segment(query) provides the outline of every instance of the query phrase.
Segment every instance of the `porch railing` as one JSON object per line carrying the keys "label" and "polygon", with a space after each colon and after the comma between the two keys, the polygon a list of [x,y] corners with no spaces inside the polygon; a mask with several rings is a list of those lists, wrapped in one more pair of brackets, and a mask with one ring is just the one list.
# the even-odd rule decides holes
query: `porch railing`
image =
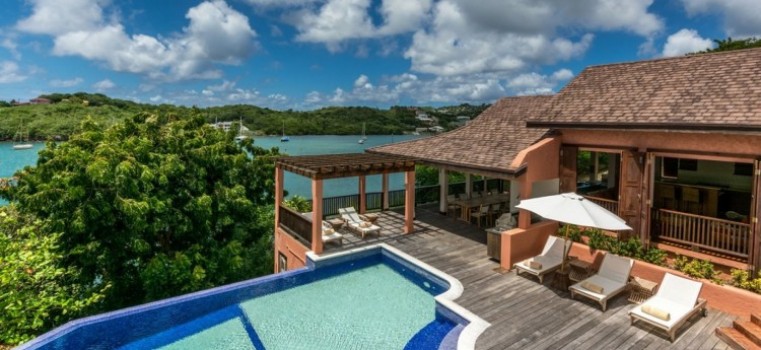
{"label": "porch railing", "polygon": [[312,222],[301,214],[284,206],[280,206],[279,215],[280,222],[279,226],[293,236],[305,243],[307,247],[311,247],[312,241]]}
{"label": "porch railing", "polygon": [[653,233],[654,238],[665,241],[669,241],[697,248],[735,256],[741,258],[748,258],[750,245],[750,228],[749,224],[680,212],[663,209],[653,209],[652,215]]}
{"label": "porch railing", "polygon": [[604,208],[613,213],[618,214],[618,208],[619,206],[618,201],[613,200],[604,198],[589,196],[582,196],[585,198],[599,205]]}

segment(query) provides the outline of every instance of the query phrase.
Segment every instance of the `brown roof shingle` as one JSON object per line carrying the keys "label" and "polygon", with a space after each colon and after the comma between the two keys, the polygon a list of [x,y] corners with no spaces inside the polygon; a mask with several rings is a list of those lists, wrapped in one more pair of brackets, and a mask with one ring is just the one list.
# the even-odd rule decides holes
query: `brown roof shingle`
{"label": "brown roof shingle", "polygon": [[538,117],[552,97],[548,96],[526,96],[524,97],[510,97],[502,98],[482,113],[468,125],[443,134],[427,138],[403,142],[372,148],[368,152],[405,156],[431,163],[469,169],[479,169],[491,172],[511,174],[518,170],[511,167],[511,162],[520,151],[541,139],[547,131],[547,129],[525,128],[525,120]]}
{"label": "brown roof shingle", "polygon": [[727,52],[588,67],[555,96],[545,112],[531,118],[528,122],[529,126],[551,127],[576,124],[662,128],[691,126],[695,129],[740,129],[761,127],[761,48]]}

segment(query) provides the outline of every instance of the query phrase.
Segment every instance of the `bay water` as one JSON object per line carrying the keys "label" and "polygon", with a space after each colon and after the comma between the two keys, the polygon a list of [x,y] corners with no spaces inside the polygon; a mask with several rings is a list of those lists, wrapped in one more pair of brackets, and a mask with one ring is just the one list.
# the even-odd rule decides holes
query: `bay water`
{"label": "bay water", "polygon": [[[314,136],[290,136],[290,142],[280,142],[280,136],[264,137],[254,137],[254,144],[260,147],[267,148],[278,147],[281,153],[292,155],[310,155],[348,153],[360,153],[369,148],[391,143],[413,139],[422,137],[411,135],[369,135],[363,145],[358,143],[360,135],[316,135]],[[28,165],[32,166],[36,164],[39,150],[44,149],[44,142],[36,142],[31,150],[12,150],[13,142],[0,142],[0,177],[4,178],[11,177],[17,171]],[[358,177],[324,180],[324,197],[348,195],[358,193]],[[311,183],[310,179],[286,171],[284,178],[284,186],[289,198],[295,195],[311,198]],[[376,192],[381,190],[381,175],[367,176],[367,192]],[[403,189],[404,184],[403,174],[390,174],[390,190]],[[6,204],[1,199],[0,205]]]}

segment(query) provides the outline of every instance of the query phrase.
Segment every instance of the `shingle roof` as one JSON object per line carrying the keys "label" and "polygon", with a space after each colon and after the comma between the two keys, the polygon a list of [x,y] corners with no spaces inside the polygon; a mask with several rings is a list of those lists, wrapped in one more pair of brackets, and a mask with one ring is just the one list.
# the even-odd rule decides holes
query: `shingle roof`
{"label": "shingle roof", "polygon": [[725,52],[588,67],[554,97],[547,111],[529,119],[528,126],[555,127],[565,124],[606,125],[617,127],[680,128],[709,130],[714,129],[742,130],[761,127],[761,48]]}
{"label": "shingle roof", "polygon": [[541,139],[548,130],[525,127],[525,121],[530,118],[537,118],[552,96],[527,96],[525,97],[507,97],[499,100],[467,125],[449,132],[428,138],[396,143],[372,148],[368,152],[397,155],[410,157],[424,162],[468,169],[479,169],[484,171],[511,174],[519,170],[511,167],[511,162],[520,151]]}

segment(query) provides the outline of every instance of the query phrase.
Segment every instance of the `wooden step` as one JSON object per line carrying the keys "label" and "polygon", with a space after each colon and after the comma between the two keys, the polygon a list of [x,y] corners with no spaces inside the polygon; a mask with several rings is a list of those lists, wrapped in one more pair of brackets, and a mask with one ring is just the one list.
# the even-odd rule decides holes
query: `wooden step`
{"label": "wooden step", "polygon": [[758,346],[754,344],[754,343],[738,330],[731,327],[718,327],[715,332],[718,338],[719,338],[723,341],[733,349],[738,350],[745,350],[758,349]]}
{"label": "wooden step", "polygon": [[758,314],[752,313],[750,319],[752,320],[750,321],[754,323],[757,325],[761,326],[761,316]]}
{"label": "wooden step", "polygon": [[759,347],[761,347],[761,327],[757,324],[750,321],[740,320],[735,320],[733,323],[734,328],[743,334],[750,340]]}

